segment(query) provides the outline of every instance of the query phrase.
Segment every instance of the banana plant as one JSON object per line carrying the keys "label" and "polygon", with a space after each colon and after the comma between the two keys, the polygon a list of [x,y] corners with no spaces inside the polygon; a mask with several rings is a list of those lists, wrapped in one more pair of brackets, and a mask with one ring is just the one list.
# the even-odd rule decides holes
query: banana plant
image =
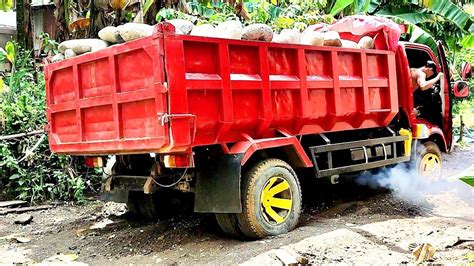
{"label": "banana plant", "polygon": [[[14,65],[15,57],[15,46],[13,42],[9,41],[8,41],[5,46],[5,48],[1,48],[0,46],[0,59],[7,60],[8,61],[13,65]],[[1,63],[2,60],[0,60]]]}
{"label": "banana plant", "polygon": [[[464,31],[469,32],[474,22],[470,15],[466,12],[460,7],[454,4],[449,0],[419,0],[419,6],[428,10],[434,14],[436,14],[453,23],[460,29]],[[474,33],[471,30],[470,34]]]}
{"label": "banana plant", "polygon": [[331,0],[327,2],[327,6],[326,7],[331,9],[328,10],[330,15],[335,16],[340,14],[345,15],[354,14],[358,14],[367,13],[369,10],[371,2],[371,0]]}
{"label": "banana plant", "polygon": [[410,41],[420,42],[428,45],[433,48],[435,37],[442,39],[447,43],[451,50],[457,50],[461,44],[462,47],[473,47],[474,43],[474,39],[472,36],[474,33],[474,21],[473,17],[460,7],[449,0],[407,0],[405,4],[397,3],[400,1],[388,1],[372,0],[369,13],[376,15],[389,17],[398,22],[397,20],[409,25],[413,29]]}
{"label": "banana plant", "polygon": [[0,0],[0,10],[7,12],[8,11],[13,7],[13,0]]}

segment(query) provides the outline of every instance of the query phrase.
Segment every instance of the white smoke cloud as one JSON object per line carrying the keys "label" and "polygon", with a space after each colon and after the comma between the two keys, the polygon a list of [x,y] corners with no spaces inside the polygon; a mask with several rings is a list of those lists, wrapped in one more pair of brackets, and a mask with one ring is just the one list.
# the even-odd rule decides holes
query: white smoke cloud
{"label": "white smoke cloud", "polygon": [[385,169],[380,172],[375,174],[367,172],[360,175],[360,176],[355,179],[358,184],[368,186],[374,189],[377,188],[384,188],[392,190],[394,196],[404,201],[415,204],[426,204],[426,198],[430,195],[448,192],[455,194],[460,199],[469,205],[474,207],[474,189],[463,182],[457,179],[450,180],[441,178],[437,180],[433,180],[423,177],[412,167],[406,164],[400,164],[394,167]]}

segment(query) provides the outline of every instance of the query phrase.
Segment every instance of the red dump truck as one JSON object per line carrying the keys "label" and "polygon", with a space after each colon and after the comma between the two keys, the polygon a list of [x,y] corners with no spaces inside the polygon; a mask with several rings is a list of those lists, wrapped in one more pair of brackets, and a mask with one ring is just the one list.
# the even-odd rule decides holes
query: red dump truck
{"label": "red dump truck", "polygon": [[[449,73],[441,44],[438,51],[439,58],[425,45],[400,42],[394,50],[323,47],[178,35],[171,24],[159,23],[152,36],[117,45],[46,66],[47,113],[50,148],[54,153],[86,156],[86,164],[105,168],[103,190],[110,200],[128,203],[129,209],[143,215],[151,215],[155,210],[151,207],[154,193],[170,189],[194,193],[194,212],[215,213],[218,223],[226,233],[255,238],[288,232],[296,226],[301,210],[300,170],[309,170],[314,178],[330,178],[335,181],[339,175],[388,166],[420,158],[416,161],[421,173],[439,174],[441,167],[441,151],[448,151],[452,145],[451,114],[453,90],[449,81]],[[410,68],[422,67],[429,59],[446,75],[425,97],[426,111],[416,116]]]}

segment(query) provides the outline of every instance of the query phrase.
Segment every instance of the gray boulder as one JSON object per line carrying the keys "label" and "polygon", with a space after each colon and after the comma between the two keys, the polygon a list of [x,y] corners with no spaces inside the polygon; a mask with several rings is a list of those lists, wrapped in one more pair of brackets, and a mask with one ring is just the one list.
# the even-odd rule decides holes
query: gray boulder
{"label": "gray boulder", "polygon": [[98,34],[99,38],[110,43],[116,44],[114,43],[119,43],[123,42],[123,40],[117,27],[111,26],[107,26],[98,32]]}
{"label": "gray boulder", "polygon": [[166,21],[172,24],[178,30],[177,32],[178,34],[182,34],[189,35],[193,29],[194,27],[193,23],[190,22],[190,21],[182,19],[173,19],[168,21]]}
{"label": "gray boulder", "polygon": [[270,26],[263,24],[257,23],[259,24],[253,24],[243,28],[242,33],[242,39],[246,40],[263,41],[272,41],[273,37],[273,32]]}
{"label": "gray boulder", "polygon": [[221,23],[216,27],[216,31],[218,35],[218,37],[230,39],[241,39],[242,34],[242,30],[243,28],[241,22],[237,21],[233,20],[235,21],[226,21]]}
{"label": "gray boulder", "polygon": [[153,26],[147,25],[148,24],[134,23],[127,23],[125,24],[117,27],[120,33],[120,35],[124,41],[129,41],[150,36],[153,34]]}
{"label": "gray boulder", "polygon": [[32,221],[33,217],[31,214],[29,214],[23,213],[25,214],[21,214],[15,217],[14,222],[15,224],[19,224],[24,225],[28,224]]}
{"label": "gray boulder", "polygon": [[75,39],[77,40],[72,40],[66,41],[61,43],[58,48],[61,53],[64,53],[67,49],[71,49],[74,53],[78,55],[83,54],[89,52],[94,52],[105,48],[109,46],[108,45],[105,41],[98,39]]}

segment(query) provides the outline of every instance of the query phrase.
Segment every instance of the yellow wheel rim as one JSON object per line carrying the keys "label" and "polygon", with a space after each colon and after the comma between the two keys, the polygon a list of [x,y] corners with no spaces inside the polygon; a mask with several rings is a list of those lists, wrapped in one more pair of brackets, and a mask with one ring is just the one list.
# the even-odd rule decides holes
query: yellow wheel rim
{"label": "yellow wheel rim", "polygon": [[430,153],[426,153],[421,160],[419,170],[421,175],[424,177],[436,179],[440,177],[441,175],[441,159],[436,154]]}
{"label": "yellow wheel rim", "polygon": [[286,180],[280,177],[271,177],[264,186],[261,195],[261,205],[262,211],[267,222],[274,224],[280,224],[284,222],[288,217],[291,211],[292,207],[292,195],[290,185]]}

